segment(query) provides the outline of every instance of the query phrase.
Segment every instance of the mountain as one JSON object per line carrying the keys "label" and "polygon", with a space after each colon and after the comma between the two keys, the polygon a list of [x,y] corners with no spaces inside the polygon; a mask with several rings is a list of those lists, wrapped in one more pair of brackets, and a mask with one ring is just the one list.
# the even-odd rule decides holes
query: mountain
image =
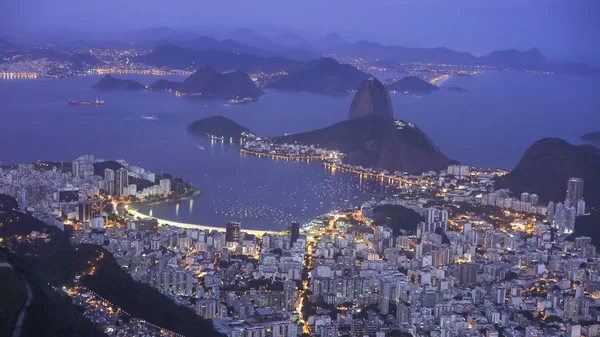
{"label": "mountain", "polygon": [[311,145],[311,144],[345,153],[344,162],[353,165],[382,169],[390,171],[398,171],[416,174],[433,170],[437,171],[448,166],[451,162],[427,136],[413,124],[400,121],[392,122],[378,115],[367,115],[345,121],[317,130],[275,138],[274,141],[280,143],[297,143]]}
{"label": "mountain", "polygon": [[389,121],[393,121],[394,120],[392,103],[387,90],[381,82],[374,78],[370,78],[370,79],[363,81],[355,94],[350,107],[348,117],[349,120],[368,115],[377,115]]}
{"label": "mountain", "polygon": [[409,48],[398,46],[385,46],[378,43],[361,40],[351,44],[338,44],[327,50],[330,52],[341,56],[375,58],[398,61],[399,62],[420,62],[443,63],[470,65],[474,65],[478,63],[478,59],[470,53],[454,51],[444,47],[432,48]]}
{"label": "mountain", "polygon": [[72,63],[72,68],[75,70],[82,71],[89,67],[93,67],[104,63],[94,56],[88,53],[78,53],[71,56],[68,61]]}
{"label": "mountain", "polygon": [[146,86],[134,80],[119,79],[115,77],[110,74],[107,74],[91,87],[94,89],[103,91],[122,90],[126,90],[130,91],[137,90],[141,90],[146,88]]}
{"label": "mountain", "polygon": [[533,48],[528,51],[522,52],[512,49],[501,51],[495,51],[485,56],[480,57],[480,63],[498,68],[530,69],[536,69],[546,65],[547,60],[537,48]]}
{"label": "mountain", "polygon": [[590,145],[573,145],[561,139],[553,138],[546,138],[537,141],[527,149],[516,167],[508,174],[496,179],[495,185],[496,189],[507,188],[517,195],[525,191],[538,194],[541,200],[555,202],[565,200],[567,180],[572,177],[579,177],[584,179],[584,199],[589,206],[600,206],[600,196],[597,192],[600,188],[600,149]]}
{"label": "mountain", "polygon": [[439,87],[421,79],[417,77],[413,76],[408,76],[396,81],[395,81],[387,86],[389,90],[395,91],[400,93],[421,94],[428,94],[437,91],[439,91]]}
{"label": "mountain", "polygon": [[322,58],[317,60],[302,64],[289,70],[289,74],[276,81],[271,83],[266,87],[275,89],[297,91],[303,91],[324,94],[336,94],[345,93],[357,87],[362,82],[371,76],[348,64],[341,64],[331,58]]}
{"label": "mountain", "polygon": [[325,49],[333,48],[335,46],[342,45],[347,43],[341,36],[335,33],[331,33],[323,37],[318,43],[318,45]]}
{"label": "mountain", "polygon": [[[20,328],[20,337],[54,336],[93,337],[107,336],[89,320],[82,315],[80,309],[72,303],[70,299],[59,293],[41,279],[33,268],[24,260],[4,248],[0,248],[0,263],[4,259],[11,267],[0,267],[0,310],[2,314],[0,318],[0,336],[12,336],[15,328],[20,311],[24,310],[25,315]],[[25,304],[28,296],[27,285],[30,290],[30,304],[25,308]]]}
{"label": "mountain", "polygon": [[234,140],[238,140],[242,132],[249,132],[249,129],[246,128],[229,119],[222,116],[214,116],[193,122],[188,125],[188,131],[195,134],[204,135],[204,136],[208,134],[218,137],[222,137],[226,139],[233,138]]}
{"label": "mountain", "polygon": [[223,99],[240,98],[257,98],[263,94],[262,90],[256,86],[247,73],[241,72],[235,72],[219,73],[213,66],[207,66],[196,71],[182,82],[175,82],[162,80],[152,83],[151,88],[155,90],[172,90],[184,93],[194,94],[201,93],[203,97]]}
{"label": "mountain", "polygon": [[583,141],[590,144],[600,146],[600,132],[591,132],[583,135],[579,138]]}
{"label": "mountain", "polygon": [[314,145],[342,152],[347,155],[343,159],[347,164],[393,171],[407,172],[411,175],[433,170],[436,171],[444,168],[453,162],[415,125],[402,121],[394,121],[392,104],[384,84],[371,77],[360,85],[352,101],[348,116],[348,120],[317,130],[274,138],[275,143],[298,143],[308,145]]}
{"label": "mountain", "polygon": [[280,57],[263,57],[222,50],[210,49],[194,50],[173,45],[168,44],[159,46],[154,49],[148,54],[137,57],[135,61],[150,65],[161,67],[166,67],[176,69],[195,69],[207,66],[212,66],[221,71],[235,70],[240,71],[252,72],[256,71],[275,72],[295,66],[300,62]]}
{"label": "mountain", "polygon": [[[76,309],[68,299],[55,293],[51,286],[59,288],[72,285],[75,275],[80,275],[89,268],[89,261],[96,260],[96,266],[95,273],[83,275],[80,279],[81,284],[125,311],[134,317],[165,328],[188,337],[225,337],[216,331],[211,321],[198,316],[194,311],[179,305],[149,285],[133,280],[129,274],[120,267],[112,254],[100,246],[88,244],[72,245],[68,233],[47,225],[30,215],[13,209],[16,202],[13,198],[0,194],[0,223],[4,224],[0,229],[0,236],[3,240],[4,245],[12,246],[19,260],[24,261],[20,267],[17,260],[18,271],[23,270],[27,280],[31,283],[34,299],[30,307],[31,315],[27,315],[21,336],[103,336],[89,327],[90,321],[84,318],[80,310]],[[17,241],[15,237],[29,235],[32,230],[48,234],[48,240],[40,240],[29,243],[27,240]],[[45,301],[36,306],[36,285],[40,285],[45,295],[39,299]],[[97,260],[98,256],[105,257]]]}

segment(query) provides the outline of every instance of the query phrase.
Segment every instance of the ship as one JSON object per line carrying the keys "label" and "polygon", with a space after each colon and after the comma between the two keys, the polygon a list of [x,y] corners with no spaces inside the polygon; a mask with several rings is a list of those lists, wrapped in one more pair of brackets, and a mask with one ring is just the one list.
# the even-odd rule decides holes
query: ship
{"label": "ship", "polygon": [[104,105],[104,100],[98,100],[100,99],[92,100],[81,100],[83,101],[73,100],[69,99],[68,102],[69,105],[75,105],[94,106],[100,106]]}

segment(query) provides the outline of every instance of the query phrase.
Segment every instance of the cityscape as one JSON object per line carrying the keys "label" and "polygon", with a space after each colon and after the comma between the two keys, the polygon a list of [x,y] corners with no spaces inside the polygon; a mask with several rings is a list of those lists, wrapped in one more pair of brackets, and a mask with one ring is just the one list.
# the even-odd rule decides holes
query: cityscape
{"label": "cityscape", "polygon": [[581,1],[559,1],[535,5],[523,2],[363,2],[356,0],[313,2],[244,1],[163,3],[154,0],[96,4],[71,0],[48,4],[41,1],[0,4],[0,329],[0,337],[575,337],[600,337],[600,113],[600,61],[595,36],[600,35],[599,4]]}

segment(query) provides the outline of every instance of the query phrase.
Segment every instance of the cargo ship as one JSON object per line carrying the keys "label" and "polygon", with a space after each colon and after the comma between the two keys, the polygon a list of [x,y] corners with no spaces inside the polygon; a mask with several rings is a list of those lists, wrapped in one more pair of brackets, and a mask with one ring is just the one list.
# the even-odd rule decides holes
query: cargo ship
{"label": "cargo ship", "polygon": [[94,106],[100,106],[104,105],[104,100],[98,100],[100,99],[92,100],[81,100],[83,101],[73,100],[69,99],[68,102],[69,105],[75,105]]}

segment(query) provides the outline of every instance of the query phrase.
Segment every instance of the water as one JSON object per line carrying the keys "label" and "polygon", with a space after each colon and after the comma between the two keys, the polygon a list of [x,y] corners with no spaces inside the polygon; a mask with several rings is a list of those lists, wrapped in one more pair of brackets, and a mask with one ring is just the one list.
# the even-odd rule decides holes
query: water
{"label": "water", "polygon": [[[206,101],[176,97],[172,94],[152,92],[121,92],[99,93],[89,88],[100,76],[87,76],[56,80],[22,80],[0,81],[0,161],[7,163],[29,162],[41,159],[70,160],[82,154],[92,153],[102,158],[123,159],[158,172],[168,172],[182,177],[204,191],[204,195],[179,205],[163,205],[152,208],[152,214],[158,217],[210,225],[221,225],[230,220],[240,220],[245,228],[281,229],[293,220],[305,220],[334,208],[349,206],[372,197],[377,188],[358,184],[358,177],[346,174],[330,175],[319,163],[285,162],[240,155],[237,148],[224,144],[211,144],[206,140],[186,133],[187,123],[212,115],[224,115],[264,136],[273,136],[323,127],[345,119],[352,97],[335,98],[303,93],[286,93],[269,91],[258,103],[238,106],[228,106],[218,101]],[[424,97],[392,95],[396,117],[417,123],[447,155],[464,163],[475,166],[509,168],[514,166],[526,148],[537,139],[544,137],[560,137],[576,143],[580,134],[600,130],[600,81],[578,77],[533,75],[521,73],[498,73],[471,77],[452,78],[442,86],[459,86],[468,89],[469,93],[440,92]],[[93,99],[97,97],[107,102],[103,107],[67,106],[67,99]],[[145,83],[155,81],[156,77],[121,75]],[[207,150],[200,150],[194,145],[203,145]]]}

